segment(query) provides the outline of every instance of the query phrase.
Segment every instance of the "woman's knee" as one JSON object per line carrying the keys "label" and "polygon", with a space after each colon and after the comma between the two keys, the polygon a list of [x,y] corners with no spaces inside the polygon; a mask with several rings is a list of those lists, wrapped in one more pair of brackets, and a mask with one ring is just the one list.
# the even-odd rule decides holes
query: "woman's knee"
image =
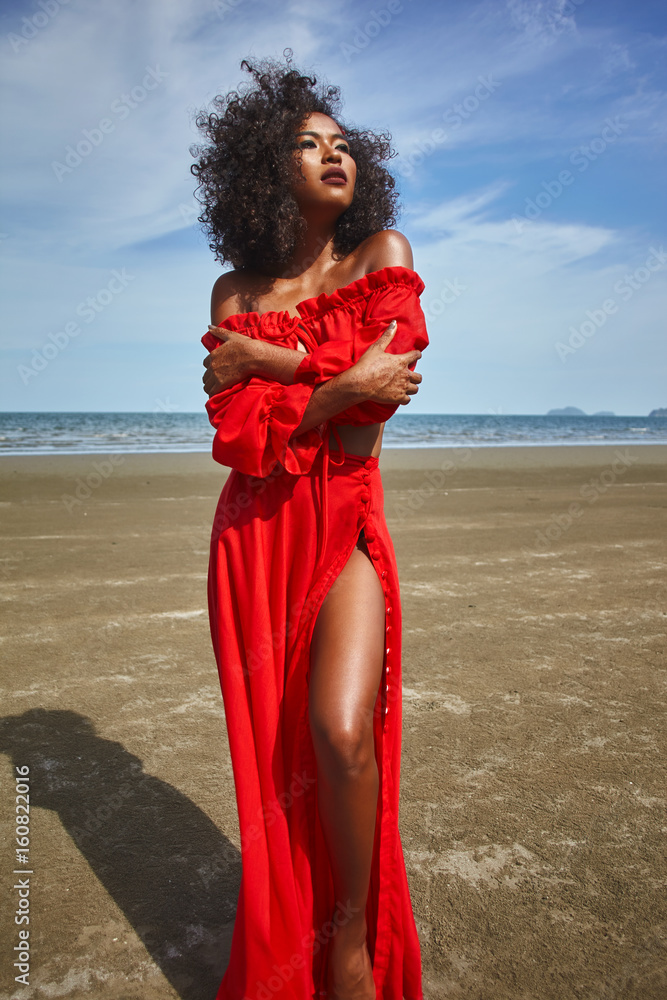
{"label": "woman's knee", "polygon": [[372,719],[372,713],[357,712],[352,719],[335,718],[329,713],[320,717],[316,711],[311,710],[310,716],[311,732],[316,753],[320,766],[327,767],[338,773],[354,775],[364,771],[374,761],[374,749]]}

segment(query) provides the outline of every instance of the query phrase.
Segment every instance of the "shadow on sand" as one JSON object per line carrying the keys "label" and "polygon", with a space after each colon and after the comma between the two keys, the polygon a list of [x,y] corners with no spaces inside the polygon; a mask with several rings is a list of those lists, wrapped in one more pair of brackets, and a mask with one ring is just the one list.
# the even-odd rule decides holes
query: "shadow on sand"
{"label": "shadow on sand", "polygon": [[90,720],[72,711],[32,709],[21,715],[0,718],[0,751],[12,755],[14,765],[30,767],[30,805],[55,811],[102,885],[127,917],[153,959],[183,1000],[213,1000],[228,962],[241,870],[240,853],[193,802],[171,785],[142,771],[142,762],[117,743],[97,736]]}

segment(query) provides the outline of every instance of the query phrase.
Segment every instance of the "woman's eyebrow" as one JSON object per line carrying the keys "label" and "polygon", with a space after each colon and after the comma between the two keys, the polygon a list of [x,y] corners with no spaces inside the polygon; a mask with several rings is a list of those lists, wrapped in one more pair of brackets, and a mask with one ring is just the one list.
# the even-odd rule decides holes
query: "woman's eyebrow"
{"label": "woman's eyebrow", "polygon": [[[304,131],[296,133],[297,136],[304,135],[311,135],[317,138],[320,138],[320,134],[314,131]],[[329,138],[340,138],[347,142],[347,137],[339,133],[331,133]]]}

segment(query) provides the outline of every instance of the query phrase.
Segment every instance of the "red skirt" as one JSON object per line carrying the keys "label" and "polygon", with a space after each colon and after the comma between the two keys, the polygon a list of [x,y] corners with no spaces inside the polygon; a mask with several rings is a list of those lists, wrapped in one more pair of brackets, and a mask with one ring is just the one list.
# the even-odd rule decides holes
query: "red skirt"
{"label": "red skirt", "polygon": [[354,549],[362,528],[385,595],[386,652],[373,720],[379,791],[369,895],[366,909],[367,939],[378,1000],[423,1000],[419,941],[414,921],[398,824],[402,710],[401,695],[401,610],[395,553],[385,520],[382,483],[377,459],[358,456],[329,452],[326,443],[308,474],[290,474],[280,464],[264,479],[231,471],[220,498],[213,527],[208,586],[211,630],[225,708],[240,827],[242,874],[229,963],[216,1000],[320,1000],[325,994],[328,941],[351,914],[346,901],[335,898],[331,868],[317,807],[317,768],[307,715],[311,633],[322,601]]}

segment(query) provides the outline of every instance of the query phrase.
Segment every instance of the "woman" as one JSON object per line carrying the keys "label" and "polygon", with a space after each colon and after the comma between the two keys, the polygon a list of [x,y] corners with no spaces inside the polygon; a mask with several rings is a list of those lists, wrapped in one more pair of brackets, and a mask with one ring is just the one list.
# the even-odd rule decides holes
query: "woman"
{"label": "woman", "polygon": [[381,163],[391,152],[386,137],[340,126],[338,88],[315,89],[316,80],[291,69],[289,49],[286,67],[267,60],[255,67],[241,63],[255,78],[255,87],[215,99],[216,112],[196,120],[210,142],[193,150],[205,225],[218,260],[234,264],[214,285],[204,381],[209,416],[215,429],[213,458],[232,469],[221,495],[213,527],[209,573],[210,622],[226,712],[239,815],[243,869],[229,965],[218,998],[366,1000],[422,1000],[420,952],[398,829],[401,720],[399,592],[394,552],[385,521],[378,460],[384,422],[416,393],[422,377],[413,370],[428,340],[418,297],[425,286],[414,270],[410,243],[394,229],[394,181]]}

